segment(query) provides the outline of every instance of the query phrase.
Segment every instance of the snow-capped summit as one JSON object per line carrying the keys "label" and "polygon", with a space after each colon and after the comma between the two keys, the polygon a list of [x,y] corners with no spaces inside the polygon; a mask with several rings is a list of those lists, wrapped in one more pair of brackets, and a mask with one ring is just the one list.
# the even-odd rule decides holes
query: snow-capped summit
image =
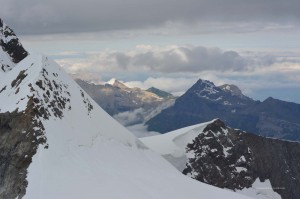
{"label": "snow-capped summit", "polygon": [[0,187],[0,198],[7,199],[13,198],[26,199],[65,199],[69,198],[76,199],[96,199],[100,198],[117,199],[129,198],[134,199],[166,198],[179,199],[185,198],[198,199],[200,195],[206,198],[244,198],[237,194],[211,186],[194,181],[182,175],[161,157],[148,149],[145,145],[112,118],[91,99],[59,65],[46,56],[35,54],[30,54],[9,70],[1,74],[0,83],[0,174],[1,178]]}
{"label": "snow-capped summit", "polygon": [[232,95],[237,96],[243,99],[250,99],[249,97],[245,96],[242,92],[236,85],[230,84],[225,84],[218,87],[225,91],[231,93]]}
{"label": "snow-capped summit", "polygon": [[214,83],[207,80],[204,80],[200,79],[185,93],[187,94],[192,93],[198,96],[198,97],[206,99],[220,104],[229,105],[241,105],[253,100],[243,95],[241,91],[237,86],[233,85],[228,85],[228,84],[217,87]]}
{"label": "snow-capped summit", "polygon": [[[181,96],[177,98],[174,105],[166,109],[151,119],[146,123],[149,131],[154,131],[163,133],[187,126],[208,121],[217,118],[221,118],[226,121],[233,120],[230,124],[235,123],[241,124],[237,120],[235,115],[240,114],[240,110],[246,107],[248,107],[255,103],[255,101],[247,97],[243,98],[239,96],[233,95],[231,92],[225,91],[219,87],[218,87],[212,82],[205,80],[200,79]],[[238,118],[243,120],[243,117]]]}
{"label": "snow-capped summit", "polygon": [[231,84],[226,84],[219,86],[219,87],[225,91],[231,92],[233,95],[237,95],[238,96],[242,95],[242,91],[235,85]]}
{"label": "snow-capped summit", "polygon": [[199,80],[183,95],[176,99],[175,104],[161,112],[147,122],[148,130],[164,133],[177,129],[211,120],[215,118],[220,118],[233,128],[242,129],[259,135],[295,141],[300,141],[300,104],[292,103],[269,98],[262,102],[254,100],[241,94],[240,90],[234,86],[230,85],[221,86],[221,88],[216,86],[212,83],[204,80]]}

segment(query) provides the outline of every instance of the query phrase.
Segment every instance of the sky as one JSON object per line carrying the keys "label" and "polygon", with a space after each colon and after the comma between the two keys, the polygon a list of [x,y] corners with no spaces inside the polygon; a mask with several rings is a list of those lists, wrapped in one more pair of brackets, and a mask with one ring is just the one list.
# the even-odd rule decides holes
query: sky
{"label": "sky", "polygon": [[217,85],[227,83],[236,85],[247,95],[255,99],[263,100],[270,96],[283,100],[300,103],[300,1],[296,0],[254,0],[250,1],[238,0],[187,0],[183,1],[173,0],[89,0],[82,1],[76,0],[27,0],[21,2],[17,0],[0,0],[0,16],[16,33],[25,47],[31,52],[39,52],[47,55],[54,59],[68,72],[77,76],[96,83],[103,83],[115,77],[130,86],[137,86],[145,89],[152,86],[162,89],[177,95],[182,94],[200,78],[212,81]]}

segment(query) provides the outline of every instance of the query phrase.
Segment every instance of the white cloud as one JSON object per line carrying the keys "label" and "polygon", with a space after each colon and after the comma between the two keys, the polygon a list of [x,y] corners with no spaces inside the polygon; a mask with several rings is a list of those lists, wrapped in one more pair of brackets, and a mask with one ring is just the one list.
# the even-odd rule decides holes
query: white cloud
{"label": "white cloud", "polygon": [[117,120],[119,122],[124,126],[128,126],[144,122],[144,116],[146,111],[142,108],[139,108],[132,111],[128,111],[120,113],[117,114],[112,117]]}
{"label": "white cloud", "polygon": [[150,77],[143,81],[132,81],[124,82],[127,86],[132,87],[138,87],[143,89],[147,89],[151,87],[155,87],[160,89],[171,93],[175,95],[180,95],[194,84],[199,78],[200,77],[183,77],[179,78],[169,77]]}
{"label": "white cloud", "polygon": [[[17,0],[1,0],[0,14],[24,33],[29,34],[66,33],[91,32],[115,30],[142,29],[146,30],[150,27],[157,28],[166,25],[159,33],[169,32],[171,29],[184,30],[192,32],[206,31],[223,33],[229,30],[231,32],[253,32],[258,30],[271,31],[284,28],[289,29],[299,25],[298,20],[300,17],[298,10],[300,3],[294,0],[278,1],[274,2],[270,0],[261,1],[261,0],[244,1],[238,0],[229,0],[225,1],[215,0],[203,0],[199,1],[189,0],[185,1],[171,0],[162,1],[158,0],[146,1],[148,0],[128,0],[125,2],[121,0],[108,1],[98,0],[78,1],[80,0],[58,0],[46,1],[28,0],[24,3]],[[122,9],[116,9],[117,6]]]}
{"label": "white cloud", "polygon": [[147,72],[170,73],[192,73],[204,71],[234,71],[247,70],[248,64],[249,61],[241,56],[237,52],[231,51],[223,51],[218,48],[208,48],[200,46],[175,46],[177,45],[162,47],[154,47],[147,45],[139,45],[136,49],[125,52],[109,50],[105,50],[101,52],[90,55],[87,59],[62,59],[57,61],[68,70],[72,72],[77,72],[83,70],[88,70],[96,72],[115,72],[119,71],[136,72]]}
{"label": "white cloud", "polygon": [[[86,58],[70,58],[57,60],[68,72],[78,74],[84,78],[96,80],[95,77],[101,77],[105,82],[113,77],[123,81],[130,87],[138,87],[145,89],[153,86],[180,96],[200,78],[212,81],[217,85],[228,83],[235,84],[240,87],[243,92],[251,97],[256,98],[256,92],[262,89],[273,89],[300,88],[300,53],[296,51],[292,52],[245,52],[240,53],[229,51],[223,51],[217,48],[210,48],[190,46],[180,46],[174,45],[161,47],[146,45],[139,45],[135,48],[127,51],[117,51],[107,50],[100,52],[86,53]],[[64,53],[68,55],[77,54],[73,52]]]}
{"label": "white cloud", "polygon": [[160,135],[160,133],[152,131],[147,131],[147,126],[146,126],[143,124],[136,124],[138,125],[127,126],[126,128],[131,132],[137,137],[139,138],[152,136],[159,135]]}

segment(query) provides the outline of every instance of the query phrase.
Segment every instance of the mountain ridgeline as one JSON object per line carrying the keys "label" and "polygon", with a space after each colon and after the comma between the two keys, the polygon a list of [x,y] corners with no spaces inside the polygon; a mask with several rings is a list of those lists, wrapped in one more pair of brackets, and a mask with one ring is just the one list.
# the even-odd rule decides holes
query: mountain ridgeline
{"label": "mountain ridgeline", "polygon": [[217,87],[211,82],[199,79],[187,92],[176,100],[174,105],[164,110],[146,123],[149,131],[156,131],[161,133],[165,133],[180,128],[208,121],[215,118],[219,118],[227,123],[231,127],[240,129],[260,135],[270,137],[296,141],[300,141],[300,105],[295,103],[287,102],[271,98],[271,97],[262,102],[254,100],[242,94],[242,93],[236,86],[228,85]]}
{"label": "mountain ridgeline", "polygon": [[108,113],[112,116],[116,114],[128,111],[132,111],[136,109],[141,108],[148,110],[149,109],[154,109],[163,103],[169,101],[173,101],[174,97],[170,94],[164,91],[158,90],[160,89],[152,88],[147,90],[143,90],[139,88],[130,88],[125,85],[116,79],[112,84],[97,85],[95,84],[89,83],[80,79],[76,79],[76,81],[101,107]]}
{"label": "mountain ridgeline", "polygon": [[151,92],[162,98],[169,99],[169,98],[173,98],[175,97],[171,94],[167,92],[161,90],[154,87],[150,87],[152,88],[147,89],[147,91]]}
{"label": "mountain ridgeline", "polygon": [[174,96],[164,91],[160,90],[156,88],[152,88],[147,90],[143,90],[139,88],[130,88],[121,82],[117,80],[113,79],[108,83],[102,85],[90,83],[75,77],[76,82],[80,85],[83,90],[88,93],[99,106],[103,108],[106,112],[112,116],[119,122],[125,126],[129,126],[144,123],[156,115],[162,110],[174,104],[175,98]]}

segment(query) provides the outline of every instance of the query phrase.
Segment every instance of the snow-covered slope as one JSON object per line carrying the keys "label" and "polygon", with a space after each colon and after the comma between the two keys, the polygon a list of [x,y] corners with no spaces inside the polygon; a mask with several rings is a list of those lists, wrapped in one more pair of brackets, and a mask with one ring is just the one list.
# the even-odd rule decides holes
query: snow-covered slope
{"label": "snow-covered slope", "polygon": [[159,135],[142,138],[139,138],[143,143],[151,149],[160,154],[177,168],[181,173],[186,167],[187,159],[186,148],[187,144],[192,142],[197,135],[211,122],[207,122],[187,127],[180,129],[167,133]]}
{"label": "snow-covered slope", "polygon": [[[33,137],[32,141],[35,145],[27,154],[21,149],[17,156],[20,161],[30,163],[27,171],[26,180],[22,186],[26,185],[26,193],[18,193],[18,189],[14,189],[11,195],[31,199],[70,199],[80,199],[84,198],[89,199],[104,198],[108,199],[121,198],[139,199],[194,198],[244,198],[237,194],[195,181],[183,175],[161,157],[149,150],[135,137],[106,113],[54,62],[44,56],[31,54],[19,63],[11,70],[1,74],[0,83],[0,116],[14,113],[26,116],[32,114],[32,120],[24,125],[36,124],[32,131],[26,131],[19,129],[15,129],[21,135],[25,137]],[[1,133],[14,130],[14,124],[9,123],[1,127]],[[15,145],[11,147],[9,138],[5,144],[15,150]],[[14,180],[7,177],[9,185]],[[22,147],[22,138],[18,146]]]}

